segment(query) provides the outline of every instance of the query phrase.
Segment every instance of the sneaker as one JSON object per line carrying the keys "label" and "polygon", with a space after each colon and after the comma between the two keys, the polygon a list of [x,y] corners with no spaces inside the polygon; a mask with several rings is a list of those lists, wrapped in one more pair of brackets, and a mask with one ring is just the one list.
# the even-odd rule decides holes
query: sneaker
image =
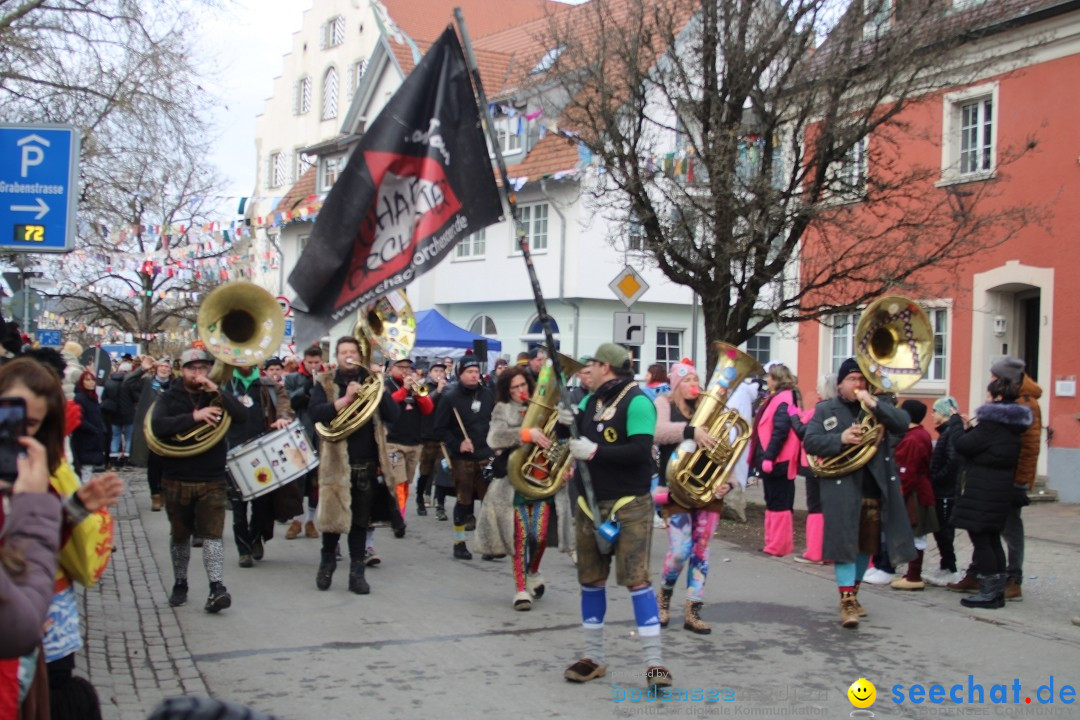
{"label": "sneaker", "polygon": [[532,606],[531,600],[527,591],[520,591],[515,594],[513,602],[513,609],[516,611],[530,611]]}
{"label": "sneaker", "polygon": [[208,613],[214,614],[231,606],[231,597],[222,583],[218,582],[212,582],[210,588],[210,593],[203,609]]}
{"label": "sneaker", "polygon": [[425,506],[418,503],[416,511],[417,516],[425,516],[428,514]]}
{"label": "sneaker", "polygon": [[940,587],[944,587],[951,583],[955,583],[962,579],[962,575],[957,572],[950,571],[946,569],[940,569],[936,571],[923,573],[923,579],[927,585]]}
{"label": "sneaker", "polygon": [[290,524],[285,534],[285,540],[291,540],[299,537],[303,529],[301,523],[294,519]]}
{"label": "sneaker", "polygon": [[793,557],[794,562],[801,564],[811,564],[818,565],[823,563],[809,559],[803,556],[798,554]]}
{"label": "sneaker", "polygon": [[673,677],[669,670],[663,666],[651,666],[646,670],[647,686],[651,688],[668,687],[672,686],[673,682]]}
{"label": "sneaker", "polygon": [[888,585],[897,576],[893,573],[888,573],[876,568],[870,568],[863,576],[862,581],[874,585]]}
{"label": "sneaker", "polygon": [[442,521],[447,521],[448,517],[443,506],[436,506],[435,512],[437,520]]}
{"label": "sneaker", "polygon": [[366,551],[364,555],[363,561],[366,566],[376,566],[381,563],[381,559],[372,551],[368,552]]}
{"label": "sneaker", "polygon": [[254,561],[252,555],[248,554],[241,554],[239,557],[239,567],[244,568],[252,568],[254,565]]}
{"label": "sneaker", "polygon": [[184,605],[187,601],[188,593],[188,585],[186,581],[177,581],[174,585],[168,600],[170,606],[177,607]]}
{"label": "sneaker", "polygon": [[890,586],[892,589],[909,591],[921,591],[925,589],[925,583],[923,580],[913,581],[907,579],[907,577],[897,577],[890,582]]}

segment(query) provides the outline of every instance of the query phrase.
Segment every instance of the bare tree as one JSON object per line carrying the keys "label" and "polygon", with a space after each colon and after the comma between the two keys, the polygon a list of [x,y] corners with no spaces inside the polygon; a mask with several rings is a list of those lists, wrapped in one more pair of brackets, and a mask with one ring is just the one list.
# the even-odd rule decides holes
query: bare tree
{"label": "bare tree", "polygon": [[905,119],[908,109],[975,74],[979,68],[958,61],[973,28],[986,28],[1006,1],[947,16],[940,0],[904,0],[901,15],[887,12],[898,4],[858,0],[839,8],[835,0],[595,0],[549,17],[543,40],[551,70],[535,74],[535,91],[555,100],[561,128],[576,132],[602,169],[591,199],[617,227],[634,226],[650,259],[673,281],[692,288],[701,298],[707,337],[741,343],[771,323],[818,320],[919,280],[921,270],[961,262],[984,248],[1004,242],[1041,216],[1037,210],[1003,205],[999,196],[1008,167],[1035,143],[999,151],[996,181],[936,189],[942,168],[916,165],[902,153],[911,141],[926,142]]}

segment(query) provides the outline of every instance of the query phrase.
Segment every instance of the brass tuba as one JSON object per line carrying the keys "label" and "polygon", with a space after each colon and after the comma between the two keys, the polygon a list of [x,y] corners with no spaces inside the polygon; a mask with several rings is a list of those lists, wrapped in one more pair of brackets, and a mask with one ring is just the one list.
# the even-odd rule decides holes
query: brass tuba
{"label": "brass tuba", "polygon": [[[552,363],[547,363],[541,370],[537,385],[530,399],[528,409],[522,423],[523,428],[541,427],[544,433],[552,442],[551,447],[546,450],[532,443],[525,444],[512,451],[508,459],[507,472],[510,483],[519,494],[532,500],[541,500],[552,496],[560,489],[564,473],[572,458],[566,443],[559,443],[556,438],[555,429],[560,391]],[[559,360],[564,376],[570,377],[584,366],[571,358],[560,353]]]}
{"label": "brass tuba", "polygon": [[[415,316],[404,291],[396,290],[387,295],[376,299],[360,309],[353,333],[360,345],[363,360],[370,363],[374,350],[378,348],[387,359],[394,361],[408,357],[415,342]],[[322,439],[331,442],[340,442],[368,423],[376,412],[385,389],[382,376],[371,373],[362,383],[362,390],[355,400],[345,407],[328,423],[317,423],[314,428]]]}
{"label": "brass tuba", "polygon": [[[263,288],[250,282],[237,281],[220,286],[210,293],[200,306],[197,323],[199,337],[216,360],[209,377],[219,384],[226,381],[233,368],[257,365],[274,354],[284,338],[284,317],[279,304],[272,294]],[[143,428],[148,448],[158,455],[176,458],[192,457],[203,453],[223,440],[231,427],[231,416],[225,412],[217,425],[202,423],[191,430],[166,440],[156,437],[151,430],[152,403],[145,416]],[[212,404],[220,405],[220,392]]]}
{"label": "brass tuba", "polygon": [[675,451],[667,466],[666,477],[672,498],[680,505],[692,509],[706,506],[716,499],[716,492],[729,475],[751,436],[751,425],[733,409],[725,408],[729,397],[747,376],[763,372],[761,365],[753,358],[732,345],[718,341],[713,343],[718,355],[718,361],[708,384],[699,397],[689,426],[702,427],[718,442],[712,450],[698,447],[691,451],[680,445]]}
{"label": "brass tuba", "polygon": [[[915,385],[928,371],[933,358],[933,328],[926,313],[911,299],[901,296],[886,296],[871,303],[862,314],[855,330],[855,359],[870,386],[887,393],[900,393]],[[867,464],[877,451],[883,429],[871,411],[864,407],[861,424],[863,431],[859,444],[848,446],[837,456],[826,458],[808,455],[808,467],[820,477],[833,478],[850,474]]]}

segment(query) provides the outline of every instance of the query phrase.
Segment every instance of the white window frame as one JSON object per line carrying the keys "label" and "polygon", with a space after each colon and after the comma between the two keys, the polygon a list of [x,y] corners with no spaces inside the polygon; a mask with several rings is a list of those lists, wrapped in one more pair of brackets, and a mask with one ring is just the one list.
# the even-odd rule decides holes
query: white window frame
{"label": "white window frame", "polygon": [[986,0],[952,0],[950,10],[952,12],[957,12],[981,5],[985,4]]}
{"label": "white window frame", "polygon": [[276,151],[269,154],[267,169],[268,167],[267,187],[272,188],[278,188],[282,187],[286,184],[288,168],[287,154],[282,151]]}
{"label": "white window frame", "polygon": [[887,32],[891,25],[894,0],[863,0],[864,11],[867,16],[863,28],[863,39],[871,39]]}
{"label": "white window frame", "polygon": [[340,14],[331,18],[324,23],[321,29],[321,48],[325,50],[340,46],[344,43],[345,39],[346,22],[345,17]]}
{"label": "white window frame", "polygon": [[[937,186],[986,180],[996,177],[998,142],[998,132],[1000,112],[999,83],[993,82],[946,94],[943,99],[942,152],[942,176]],[[963,155],[964,107],[978,105],[978,122],[975,135],[978,166],[975,170],[963,172],[961,168]],[[989,143],[988,158],[982,157],[987,139]],[[984,159],[988,160],[989,168],[982,167]],[[989,102],[989,119],[987,119],[986,102]]]}
{"label": "white window frame", "polygon": [[[657,327],[655,338],[654,354],[655,362],[663,364],[666,370],[671,364],[679,361],[683,356],[683,339],[685,330],[680,328],[673,328]],[[672,345],[668,342],[661,343],[662,338],[666,341],[670,341],[670,336],[674,336],[676,344]],[[664,359],[661,359],[661,347],[665,348]],[[661,338],[661,333],[667,337]]]}
{"label": "white window frame", "polygon": [[[547,252],[550,226],[550,211],[548,202],[540,202],[531,204],[519,206],[519,210],[522,224],[526,232],[526,236],[531,252],[537,254],[543,254]],[[514,229],[511,223],[512,254],[520,254]],[[543,208],[543,213],[539,212],[538,208]],[[541,213],[543,218],[537,218]]]}
{"label": "white window frame", "polygon": [[[772,361],[774,350],[772,341],[773,337],[770,333],[758,333],[747,340],[745,344],[745,352],[759,362],[763,366],[767,363]],[[761,348],[757,347],[751,348],[750,345],[751,341],[761,341],[762,339],[768,343],[767,357],[763,359],[759,356],[761,352]]]}
{"label": "white window frame", "polygon": [[645,232],[642,224],[636,220],[632,218],[626,221],[625,227],[626,251],[636,253],[645,253]]}
{"label": "white window frame", "polygon": [[[470,332],[487,337],[497,337],[498,333],[496,324],[492,317],[482,312],[471,319],[467,327]],[[479,321],[481,325],[479,330],[473,329]],[[490,325],[490,332],[486,331]]]}
{"label": "white window frame", "polygon": [[295,181],[299,181],[303,174],[315,164],[312,157],[303,153],[301,147],[294,150],[295,168]]}
{"label": "white window frame", "polygon": [[522,133],[512,132],[512,128],[516,129],[516,127],[519,121],[519,117],[504,117],[496,119],[495,124],[499,146],[499,150],[503,156],[511,155],[519,153],[523,150],[523,144],[522,140],[523,136],[527,134],[527,126],[528,122],[522,118],[520,120],[525,126]]}
{"label": "white window frame", "polygon": [[328,157],[319,157],[318,186],[320,192],[328,192],[336,181],[340,174],[345,158],[336,156]]}
{"label": "white window frame", "polygon": [[330,65],[323,74],[320,115],[320,121],[334,120],[338,117],[339,95],[339,80],[336,66]]}
{"label": "white window frame", "polygon": [[828,185],[830,201],[839,203],[860,201],[865,200],[868,174],[868,156],[869,138],[864,136],[851,146],[840,161],[833,164],[830,168]]}
{"label": "white window frame", "polygon": [[299,115],[307,114],[311,110],[311,105],[313,86],[312,80],[310,76],[304,76],[297,81],[295,102],[294,107],[294,114]]}
{"label": "white window frame", "polygon": [[486,248],[486,228],[483,228],[478,231],[470,234],[459,241],[455,248],[453,261],[472,261],[484,259]]}
{"label": "white window frame", "polygon": [[347,100],[350,104],[358,88],[367,66],[367,59],[361,59],[353,62],[347,69]]}

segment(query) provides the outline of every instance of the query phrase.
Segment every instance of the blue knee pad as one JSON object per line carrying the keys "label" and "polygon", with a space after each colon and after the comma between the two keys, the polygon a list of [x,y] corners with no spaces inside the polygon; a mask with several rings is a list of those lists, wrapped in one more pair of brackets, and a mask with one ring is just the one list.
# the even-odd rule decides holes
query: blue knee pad
{"label": "blue knee pad", "polygon": [[606,588],[602,586],[598,587],[594,586],[582,585],[581,608],[584,628],[603,628],[606,611]]}
{"label": "blue knee pad", "polygon": [[658,614],[658,606],[655,593],[651,585],[640,589],[631,591],[631,596],[636,623],[640,636],[654,636],[660,634],[660,624]]}

